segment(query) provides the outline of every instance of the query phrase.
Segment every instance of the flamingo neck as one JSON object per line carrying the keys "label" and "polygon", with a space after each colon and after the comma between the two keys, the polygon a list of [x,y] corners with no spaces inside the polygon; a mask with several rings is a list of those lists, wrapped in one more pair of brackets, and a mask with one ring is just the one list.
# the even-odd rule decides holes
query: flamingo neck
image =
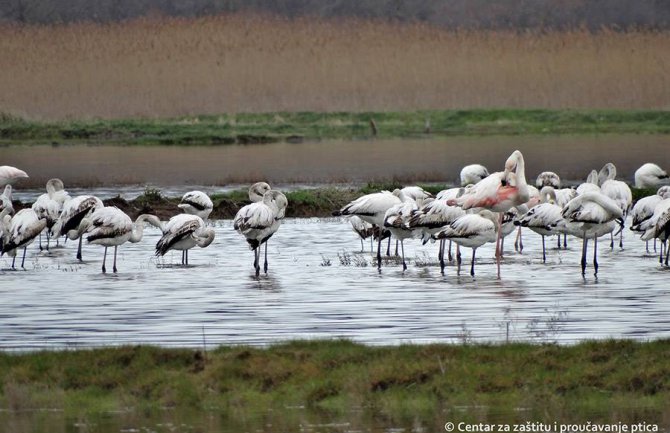
{"label": "flamingo neck", "polygon": [[215,237],[215,231],[212,229],[206,229],[203,234],[203,236],[199,236],[195,238],[196,245],[202,248],[206,247],[212,243]]}
{"label": "flamingo neck", "polygon": [[526,203],[529,199],[529,192],[525,176],[525,165],[523,157],[520,153],[517,157],[516,168],[515,172],[517,185],[517,188],[519,196],[518,202],[522,203]]}

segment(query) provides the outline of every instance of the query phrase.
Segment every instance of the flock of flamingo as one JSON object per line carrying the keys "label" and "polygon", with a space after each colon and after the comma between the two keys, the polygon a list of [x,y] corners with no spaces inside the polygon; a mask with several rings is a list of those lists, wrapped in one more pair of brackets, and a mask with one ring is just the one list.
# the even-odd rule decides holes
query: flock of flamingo
{"label": "flock of flamingo", "polygon": [[[438,258],[443,273],[445,266],[445,243],[449,241],[448,259],[452,261],[451,242],[457,245],[457,259],[460,270],[460,246],[472,248],[470,273],[474,278],[475,254],[477,248],[489,242],[496,242],[497,275],[499,279],[503,239],[518,226],[515,248],[522,249],[521,227],[526,227],[542,236],[543,261],[546,261],[545,236],[557,236],[559,249],[563,235],[563,246],[567,248],[567,234],[583,239],[581,264],[582,276],[586,273],[588,241],[593,240],[593,260],[594,274],[598,272],[597,239],[610,233],[612,249],[615,236],[620,235],[619,246],[623,249],[623,230],[627,215],[632,214],[633,219],[630,229],[641,234],[641,239],[647,241],[658,238],[661,242],[660,260],[668,264],[666,243],[670,230],[670,186],[661,186],[655,195],[641,199],[632,207],[632,193],[627,184],[616,179],[616,166],[608,162],[599,172],[592,170],[586,181],[575,189],[561,187],[560,177],[555,172],[543,172],[537,178],[535,187],[526,183],[524,157],[518,149],[506,160],[503,171],[490,174],[485,167],[476,164],[464,167],[461,172],[461,187],[442,190],[435,197],[416,186],[365,195],[336,211],[333,215],[350,216],[353,229],[363,238],[377,239],[377,266],[381,269],[382,240],[388,236],[387,256],[390,252],[390,234],[400,242],[403,270],[407,270],[403,241],[409,238],[420,238],[424,244],[429,241],[439,241]],[[635,187],[640,188],[654,188],[669,182],[667,173],[655,164],[646,163],[635,172]]]}
{"label": "flock of flamingo", "polygon": [[[404,253],[404,240],[418,237],[424,244],[430,241],[439,242],[438,259],[444,273],[446,243],[449,243],[447,260],[452,261],[452,243],[456,243],[456,259],[460,270],[461,259],[460,246],[472,248],[470,273],[474,278],[475,254],[477,248],[489,242],[496,242],[495,254],[499,279],[504,238],[518,227],[515,248],[523,250],[521,228],[526,227],[542,236],[543,261],[546,261],[545,236],[558,236],[558,248],[567,247],[567,235],[582,238],[581,275],[586,273],[588,241],[593,239],[593,272],[598,273],[597,238],[610,234],[613,249],[615,236],[620,236],[619,245],[623,249],[623,228],[628,215],[632,215],[631,231],[641,234],[642,241],[661,240],[660,261],[668,265],[667,240],[670,230],[670,188],[667,173],[655,164],[646,163],[635,172],[635,187],[640,188],[659,188],[657,194],[641,199],[632,207],[632,193],[627,184],[616,179],[616,167],[610,162],[599,171],[592,170],[586,181],[576,188],[561,188],[561,178],[554,172],[543,172],[537,178],[535,187],[526,182],[524,156],[517,149],[505,162],[503,171],[490,174],[485,167],[477,164],[464,167],[461,172],[461,187],[446,189],[434,196],[417,186],[363,195],[332,214],[347,217],[361,239],[377,239],[377,268],[382,266],[382,241],[388,237],[387,256],[390,252],[391,237],[396,238],[401,250],[403,270],[407,269]],[[45,231],[48,250],[50,238],[78,240],[77,259],[82,261],[82,242],[104,246],[102,273],[106,272],[107,249],[114,246],[113,271],[117,272],[117,247],[127,242],[137,243],[142,239],[145,223],[155,226],[163,233],[155,248],[155,255],[161,256],[172,250],[182,251],[181,264],[188,265],[188,250],[197,246],[203,248],[213,243],[215,231],[206,223],[214,205],[206,193],[195,191],[186,193],[178,206],[184,211],[165,222],[151,214],[142,214],[134,221],[118,208],[104,205],[100,199],[92,195],[69,196],[60,179],[50,179],[46,185],[46,193],[39,196],[32,206],[14,213],[12,202],[12,184],[28,176],[23,170],[8,166],[0,166],[0,187],[5,186],[0,202],[0,253],[11,255],[14,270],[17,252],[23,248],[22,269],[25,263],[26,248],[37,239]],[[238,210],[233,222],[234,229],[244,236],[253,253],[256,276],[260,275],[262,247],[265,243],[264,272],[268,271],[267,242],[280,227],[288,204],[286,196],[262,181],[249,187],[250,204]]]}

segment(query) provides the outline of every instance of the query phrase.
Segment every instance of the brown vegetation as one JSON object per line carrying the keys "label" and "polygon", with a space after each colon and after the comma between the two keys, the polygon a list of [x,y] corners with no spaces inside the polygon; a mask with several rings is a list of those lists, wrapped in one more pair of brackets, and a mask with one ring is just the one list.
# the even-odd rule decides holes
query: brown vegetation
{"label": "brown vegetation", "polygon": [[149,117],[226,112],[411,110],[418,109],[488,107],[533,107],[669,108],[670,33],[633,31],[624,33],[576,31],[556,32],[455,31],[417,24],[396,24],[368,21],[286,20],[253,16],[233,15],[192,19],[145,19],[119,24],[97,24],[85,23],[56,26],[0,26],[0,111],[40,119],[144,116]]}

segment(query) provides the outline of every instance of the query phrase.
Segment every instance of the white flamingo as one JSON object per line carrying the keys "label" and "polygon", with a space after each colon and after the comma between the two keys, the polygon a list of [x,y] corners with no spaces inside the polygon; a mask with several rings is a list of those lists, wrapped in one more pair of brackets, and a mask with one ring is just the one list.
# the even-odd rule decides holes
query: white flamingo
{"label": "white flamingo", "polygon": [[68,231],[67,235],[71,240],[80,239],[85,236],[88,243],[102,246],[105,248],[103,257],[102,272],[106,274],[106,264],[107,248],[114,246],[113,272],[116,273],[117,250],[119,246],[127,242],[136,243],[142,240],[143,234],[144,224],[150,216],[146,214],[140,215],[134,223],[129,216],[119,209],[112,206],[107,206],[96,210],[88,216],[82,219],[77,228]]}
{"label": "white flamingo", "polygon": [[412,212],[418,209],[417,201],[405,194],[405,190],[401,190],[398,197],[402,201],[388,209],[384,216],[384,228],[390,231],[393,236],[400,242],[402,258],[403,272],[407,269],[404,253],[404,239],[413,237],[414,229],[408,227],[408,223]]}
{"label": "white flamingo", "polygon": [[583,194],[589,192],[600,192],[600,187],[598,181],[598,173],[596,170],[592,170],[587,177],[587,181],[579,185],[576,189],[577,194]]}
{"label": "white flamingo", "polygon": [[[452,223],[457,219],[466,213],[459,207],[447,205],[446,200],[435,199],[425,201],[421,207],[412,212],[406,226],[411,229],[420,229],[423,233],[421,238],[424,245],[430,240],[434,239],[434,235],[444,227]],[[445,240],[441,239],[439,243],[438,258],[442,272],[444,272],[445,265],[444,258]],[[449,261],[451,261],[451,250],[449,250]],[[457,252],[457,258],[461,254]],[[458,196],[454,194],[454,199]],[[460,188],[461,192],[464,189]]]}
{"label": "white flamingo", "polygon": [[466,186],[471,184],[475,184],[479,182],[489,176],[489,172],[483,165],[477,164],[471,164],[463,167],[460,173],[460,178],[461,186]]}
{"label": "white flamingo", "polygon": [[197,246],[201,248],[205,248],[211,244],[215,237],[215,229],[207,227],[203,219],[199,215],[182,214],[178,214],[165,223],[162,223],[157,217],[150,215],[145,215],[145,221],[153,225],[161,230],[163,235],[156,245],[156,256],[164,256],[169,250],[178,250],[182,251],[181,265],[188,265],[188,250]]}
{"label": "white flamingo", "polygon": [[15,167],[4,165],[6,166],[0,166],[0,186],[10,185],[21,179],[27,178],[29,177],[26,172]]}
{"label": "white flamingo", "polygon": [[670,198],[670,186],[669,186],[665,185],[667,186],[662,186],[658,189],[656,194],[660,196],[665,199],[666,198]]}
{"label": "white flamingo", "polygon": [[623,222],[623,213],[617,204],[612,199],[601,193],[595,192],[590,192],[579,195],[569,202],[562,210],[562,215],[567,221],[566,229],[570,230],[571,234],[582,238],[583,242],[581,263],[582,269],[582,275],[585,275],[587,248],[589,238],[594,238],[594,255],[593,262],[595,276],[598,272],[597,253],[597,238],[607,233],[611,233],[616,226],[614,222],[617,219],[622,226]]}
{"label": "white flamingo", "polygon": [[[615,201],[623,213],[623,219],[625,220],[632,204],[632,192],[626,183],[616,180],[616,166],[612,163],[607,163],[601,170],[599,174],[601,193]],[[623,248],[623,231],[620,231],[620,240],[619,244],[620,248]],[[614,248],[614,235],[612,235],[610,247]]]}
{"label": "white flamingo", "polygon": [[401,191],[405,197],[412,199],[417,205],[417,206],[421,206],[424,201],[428,199],[433,198],[433,195],[422,188],[417,186],[409,186],[401,189]]}
{"label": "white flamingo", "polygon": [[[254,268],[258,277],[260,273],[260,260],[261,248],[278,229],[285,215],[285,211],[288,205],[288,201],[283,193],[278,191],[270,190],[264,194],[262,201],[252,203],[241,208],[237,213],[234,219],[234,228],[245,237],[248,243],[254,252]],[[264,272],[267,273],[268,266],[267,257],[267,247],[266,245],[265,255]]]}
{"label": "white flamingo", "polygon": [[[334,216],[356,215],[363,220],[379,228],[381,232],[384,228],[384,217],[387,210],[396,205],[401,203],[400,195],[401,191],[397,189],[392,192],[384,191],[377,193],[368,194],[358,198],[345,206],[338,211],[333,212]],[[382,234],[378,239],[377,257],[378,269],[381,269],[381,242],[384,237]]]}
{"label": "white flamingo", "polygon": [[15,216],[8,220],[9,216],[5,213],[8,209],[3,210],[3,216],[4,236],[1,254],[6,254],[13,256],[12,265],[12,269],[15,269],[16,252],[19,248],[23,248],[23,256],[21,268],[24,268],[27,246],[31,244],[39,234],[43,231],[46,226],[46,221],[39,218],[37,214],[31,209],[28,208],[18,211]]}
{"label": "white flamingo", "polygon": [[550,186],[555,189],[560,189],[561,185],[561,181],[559,176],[554,172],[546,171],[539,174],[536,180],[536,186],[539,190],[546,186]]}
{"label": "white flamingo", "polygon": [[178,207],[183,210],[186,214],[195,215],[206,221],[213,210],[213,202],[208,196],[208,195],[201,191],[191,191],[184,194]]}
{"label": "white flamingo", "polygon": [[[49,248],[49,241],[53,234],[52,229],[59,217],[63,208],[64,203],[70,199],[69,195],[64,189],[63,182],[59,179],[55,178],[49,180],[46,185],[47,193],[40,195],[31,207],[37,214],[40,219],[44,219],[47,223],[46,227],[47,233],[47,251]],[[41,239],[40,234],[40,250],[42,250]]]}
{"label": "white flamingo", "polygon": [[252,185],[251,185],[248,191],[249,200],[253,203],[262,201],[265,193],[271,190],[271,188],[269,184],[265,182],[258,182]]}
{"label": "white flamingo", "polygon": [[663,199],[655,206],[653,214],[651,218],[639,225],[639,229],[644,231],[641,237],[642,240],[647,241],[654,239],[659,239],[661,243],[659,262],[663,264],[663,255],[665,249],[665,265],[668,264],[667,240],[670,233],[670,198]]}
{"label": "white flamingo", "polygon": [[545,236],[559,235],[565,228],[565,220],[562,215],[562,208],[556,204],[556,197],[554,188],[550,186],[544,186],[541,191],[541,195],[544,202],[532,208],[526,213],[518,218],[514,223],[522,227],[527,227],[536,233],[540,234],[542,239],[542,254],[543,262],[546,262],[546,257]]}
{"label": "white flamingo", "polygon": [[364,246],[363,241],[369,238],[371,241],[371,252],[372,250],[372,241],[375,234],[375,227],[371,224],[354,215],[349,218],[349,221],[352,227],[353,231],[357,233],[360,239],[361,245],[361,252],[364,252]]}
{"label": "white flamingo", "polygon": [[467,214],[462,216],[449,225],[439,231],[434,235],[438,239],[449,239],[461,246],[472,248],[471,269],[470,273],[473,278],[475,276],[474,267],[476,249],[488,242],[495,242],[498,238],[496,233],[497,221],[496,215],[487,210],[482,210],[476,214]]}
{"label": "white flamingo", "polygon": [[654,188],[668,183],[668,176],[667,172],[657,165],[652,163],[646,163],[636,170],[634,175],[635,185],[636,188]]}
{"label": "white flamingo", "polygon": [[[636,233],[643,234],[646,230],[646,223],[653,217],[655,208],[664,199],[660,195],[657,194],[642,198],[636,202],[631,211],[632,219],[630,230]],[[648,241],[646,241],[646,252],[649,253]]]}
{"label": "white flamingo", "polygon": [[[97,197],[90,195],[81,195],[73,198],[65,202],[59,218],[52,228],[52,232],[56,236],[68,235],[68,238],[72,237],[79,227],[83,219],[95,211],[103,208],[104,206],[101,200]],[[82,262],[82,239],[80,236],[79,240],[76,258]]]}
{"label": "white flamingo", "polygon": [[500,279],[501,242],[501,230],[503,213],[513,207],[518,206],[528,201],[529,194],[525,176],[525,166],[523,156],[520,151],[515,150],[506,161],[504,171],[493,173],[475,185],[469,192],[454,200],[450,200],[447,204],[457,204],[466,210],[479,207],[500,213],[497,230],[496,249],[496,258],[498,275]]}

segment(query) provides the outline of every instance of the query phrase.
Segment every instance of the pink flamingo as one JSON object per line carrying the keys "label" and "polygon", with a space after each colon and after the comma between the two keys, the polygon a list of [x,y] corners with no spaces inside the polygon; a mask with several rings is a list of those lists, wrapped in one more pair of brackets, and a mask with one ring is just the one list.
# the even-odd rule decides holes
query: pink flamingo
{"label": "pink flamingo", "polygon": [[472,208],[483,208],[499,213],[496,241],[496,257],[498,278],[500,278],[500,265],[501,253],[500,248],[502,219],[503,213],[513,207],[521,205],[529,200],[529,192],[525,176],[525,164],[521,151],[515,150],[506,161],[504,171],[494,173],[477,183],[469,192],[454,200],[449,200],[447,204],[455,204],[460,206],[465,210]]}

